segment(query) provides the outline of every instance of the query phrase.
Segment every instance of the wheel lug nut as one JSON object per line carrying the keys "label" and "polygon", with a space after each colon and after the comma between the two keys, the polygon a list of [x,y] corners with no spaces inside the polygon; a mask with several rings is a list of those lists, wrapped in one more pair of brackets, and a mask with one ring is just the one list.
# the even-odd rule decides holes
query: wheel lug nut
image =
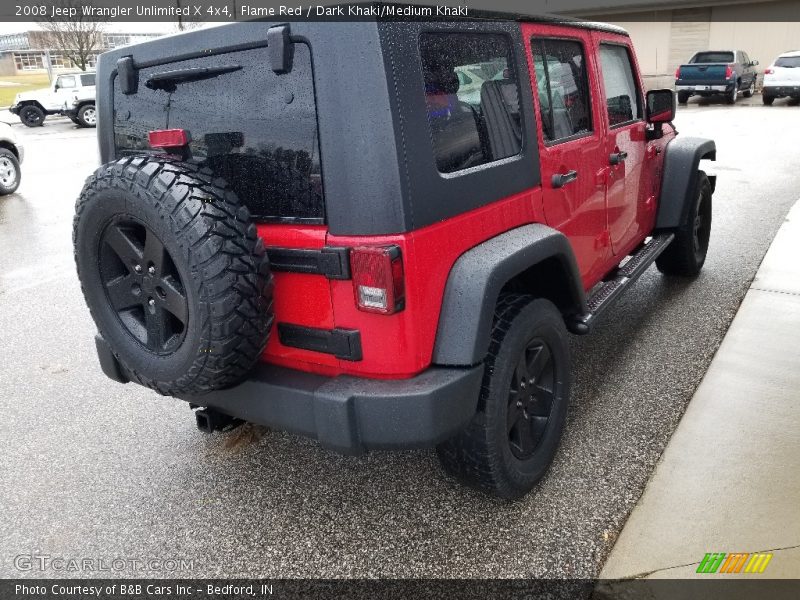
{"label": "wheel lug nut", "polygon": [[148,305],[150,306],[154,306],[155,304],[155,302],[153,298],[149,298],[148,301]]}
{"label": "wheel lug nut", "polygon": [[154,275],[155,273],[155,268],[152,266],[151,265],[148,269],[148,272],[150,275]]}
{"label": "wheel lug nut", "polygon": [[142,272],[142,268],[141,265],[136,264],[134,267],[135,272],[140,273]]}
{"label": "wheel lug nut", "polygon": [[523,404],[522,405],[522,401],[519,400],[516,402],[516,406],[519,408],[521,408]]}

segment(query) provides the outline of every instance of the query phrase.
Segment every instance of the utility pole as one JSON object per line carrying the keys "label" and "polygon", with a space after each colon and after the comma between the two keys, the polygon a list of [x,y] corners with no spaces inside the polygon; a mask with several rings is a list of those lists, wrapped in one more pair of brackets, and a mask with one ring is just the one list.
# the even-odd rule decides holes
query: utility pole
{"label": "utility pole", "polygon": [[44,60],[46,69],[47,69],[48,77],[51,84],[53,80],[53,71],[51,57],[49,48],[45,48]]}

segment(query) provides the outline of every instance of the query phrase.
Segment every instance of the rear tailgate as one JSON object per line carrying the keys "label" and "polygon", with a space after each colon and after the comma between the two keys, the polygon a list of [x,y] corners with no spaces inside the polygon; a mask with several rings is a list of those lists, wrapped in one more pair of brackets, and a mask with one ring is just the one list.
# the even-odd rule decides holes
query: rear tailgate
{"label": "rear tailgate", "polygon": [[800,55],[779,57],[776,61],[775,64],[765,70],[764,81],[764,86],[776,87],[781,86],[791,87],[800,86]]}
{"label": "rear tailgate", "polygon": [[[139,68],[136,92],[123,95],[118,79],[114,88],[114,138],[116,155],[151,153],[147,132],[162,129],[185,129],[188,133],[191,159],[200,161],[226,180],[249,209],[270,255],[285,254],[288,248],[316,252],[325,244],[326,227],[310,47],[303,43],[295,43],[291,71],[279,76],[270,67],[270,58],[266,47],[237,50]],[[304,327],[327,329],[333,328],[333,309],[328,279],[318,274],[288,272],[277,265],[273,268],[275,324],[284,323]],[[263,357],[266,361],[298,367],[303,361],[316,370],[336,367],[339,359],[329,354],[284,346],[274,328]]]}
{"label": "rear tailgate", "polygon": [[676,83],[678,85],[690,85],[694,84],[701,85],[719,85],[727,83],[726,73],[728,68],[728,63],[715,63],[711,64],[686,64],[679,67],[678,77]]}

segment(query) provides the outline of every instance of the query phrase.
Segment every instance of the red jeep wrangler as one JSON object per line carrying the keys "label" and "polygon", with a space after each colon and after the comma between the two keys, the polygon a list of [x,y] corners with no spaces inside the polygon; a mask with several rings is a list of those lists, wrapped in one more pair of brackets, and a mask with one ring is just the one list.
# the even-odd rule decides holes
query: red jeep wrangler
{"label": "red jeep wrangler", "polygon": [[191,403],[201,430],[214,431],[245,420],[312,436],[328,448],[348,453],[435,445],[445,469],[467,482],[511,499],[528,492],[553,460],[565,421],[572,377],[567,335],[589,333],[596,317],[653,262],[666,275],[693,276],[701,270],[708,248],[714,180],[699,170],[700,159],[715,159],[713,141],[674,136],[674,94],[667,89],[644,93],[631,42],[625,31],[612,26],[485,12],[480,18],[440,22],[316,22],[235,24],[156,40],[102,54],[98,67],[99,142],[102,166],[88,179],[75,209],[74,244],[80,282],[98,329],[97,348],[103,372],[118,382],[132,381]]}

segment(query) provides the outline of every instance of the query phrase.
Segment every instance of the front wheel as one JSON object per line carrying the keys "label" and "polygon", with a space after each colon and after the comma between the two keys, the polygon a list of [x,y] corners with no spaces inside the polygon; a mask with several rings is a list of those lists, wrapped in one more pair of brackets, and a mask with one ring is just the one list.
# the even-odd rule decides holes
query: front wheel
{"label": "front wheel", "polygon": [[20,109],[19,116],[22,123],[28,127],[35,127],[42,126],[46,116],[43,110],[36,106],[32,105],[26,105]]}
{"label": "front wheel", "polygon": [[696,276],[702,268],[706,258],[709,245],[712,220],[712,192],[709,180],[704,171],[698,171],[693,201],[685,221],[675,233],[675,237],[668,247],[656,260],[656,266],[663,274],[689,277]]}
{"label": "front wheel", "polygon": [[522,497],[542,478],[554,458],[564,427],[570,390],[571,368],[566,328],[561,313],[550,301],[517,294],[505,294],[498,301],[477,412],[468,426],[460,433],[437,447],[438,456],[445,470],[467,484],[509,499]]}
{"label": "front wheel", "polygon": [[755,86],[756,88],[755,80],[755,78],[751,83],[747,90],[743,93],[744,97],[749,98],[753,96],[755,92]]}

